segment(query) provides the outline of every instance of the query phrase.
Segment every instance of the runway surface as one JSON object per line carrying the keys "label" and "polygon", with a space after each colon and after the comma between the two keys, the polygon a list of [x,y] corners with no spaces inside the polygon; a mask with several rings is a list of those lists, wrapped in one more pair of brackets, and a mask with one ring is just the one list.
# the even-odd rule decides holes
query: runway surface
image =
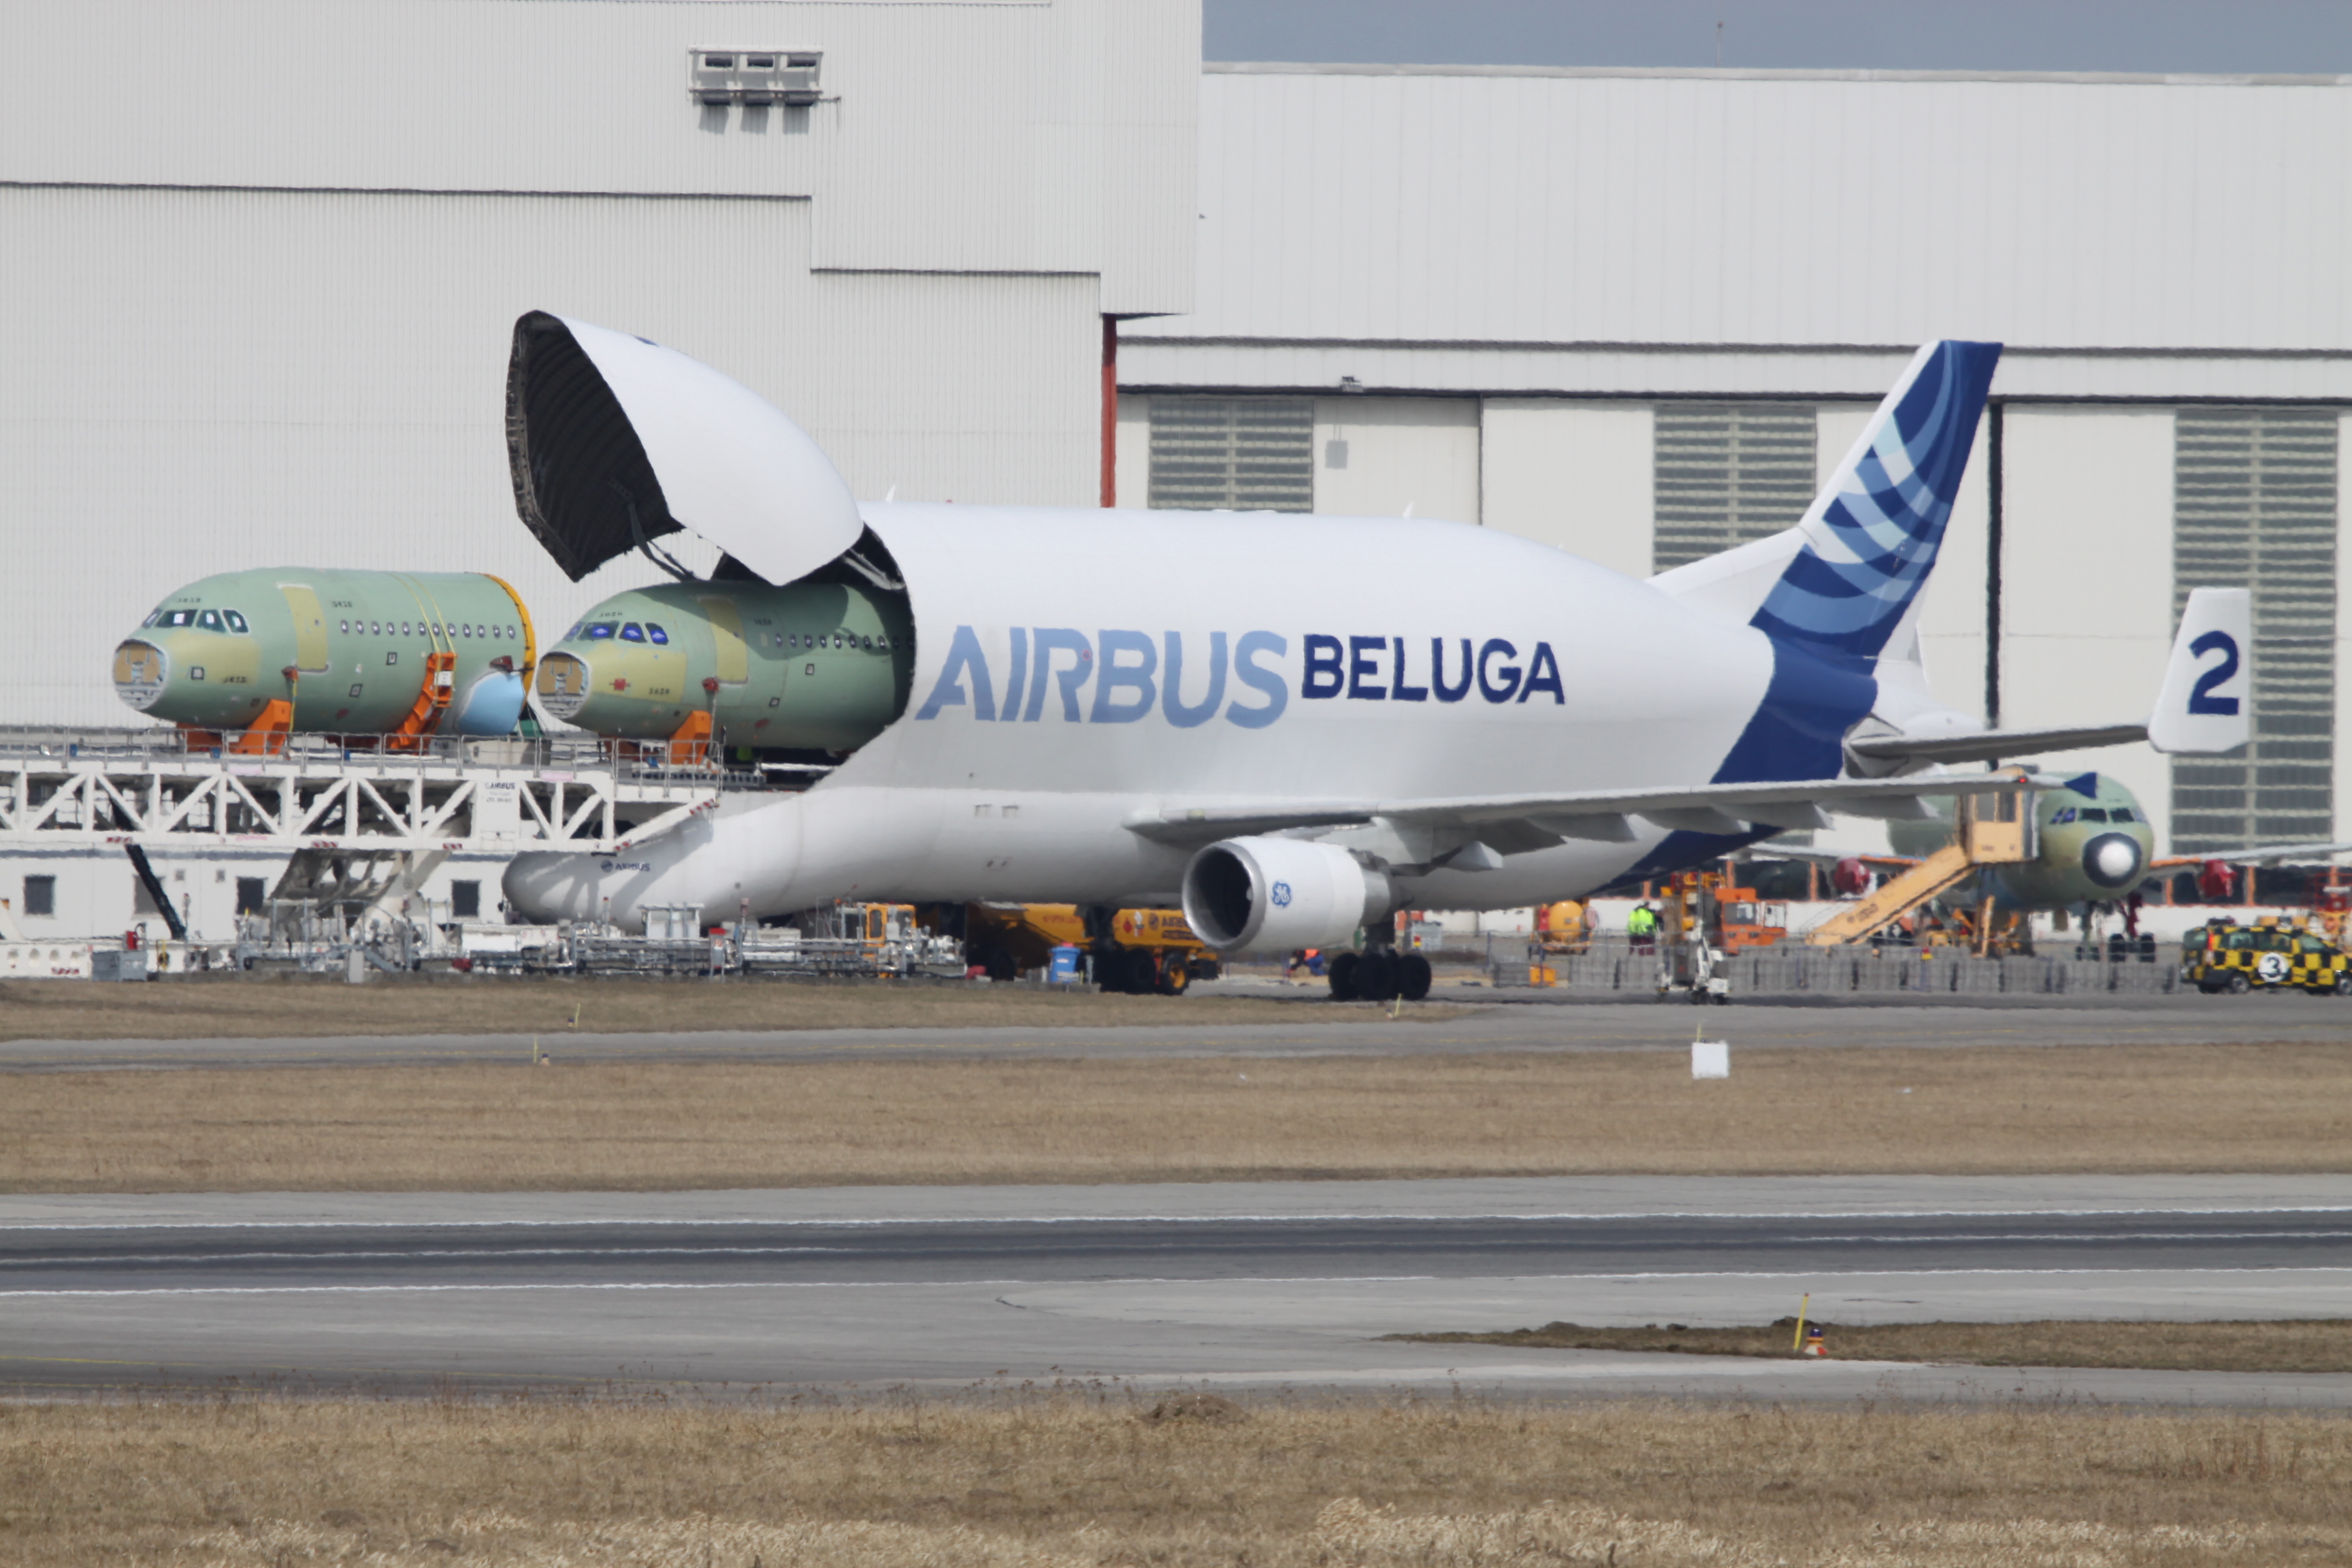
{"label": "runway surface", "polygon": [[[1444,1020],[1300,1000],[1301,1023],[1221,1023],[1213,994],[1169,1005],[1182,1020],[1164,1026],[890,1028],[604,1034],[368,1036],[321,1037],[0,1042],[0,1071],[339,1065],[389,1065],[527,1060],[535,1041],[562,1060],[720,1062],[883,1059],[1089,1058],[1465,1054],[1501,1051],[1686,1049],[1696,1023],[1738,1048],[1893,1047],[2075,1047],[2264,1043],[2342,1043],[2352,1032],[2352,999],[2299,996],[1985,999],[1986,1005],[1754,1003],[1725,1008],[1515,1000]],[[776,985],[779,1016],[788,1016],[793,988]],[[680,984],[680,1010],[691,1009],[692,984]]]}
{"label": "runway surface", "polygon": [[1063,1379],[1345,1388],[1439,1384],[1516,1394],[1715,1393],[1784,1397],[2056,1395],[2174,1403],[2352,1405],[2352,1377],[2052,1372],[1558,1352],[1382,1341],[1391,1332],[1580,1323],[1759,1323],[1793,1310],[1801,1291],[1832,1321],[2116,1316],[2183,1318],[2345,1316],[2352,1283],[2352,1177],[2043,1180],[1613,1179],[1095,1188],[876,1189],[775,1194],[0,1198],[0,1386],[25,1392],[225,1380],[407,1390],[437,1383],[498,1387],[683,1382],[731,1387],[966,1386]]}

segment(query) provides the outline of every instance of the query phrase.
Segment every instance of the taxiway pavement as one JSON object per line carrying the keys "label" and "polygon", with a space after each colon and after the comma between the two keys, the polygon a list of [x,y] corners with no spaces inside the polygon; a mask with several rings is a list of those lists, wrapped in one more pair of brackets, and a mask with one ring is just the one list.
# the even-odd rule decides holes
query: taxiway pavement
{"label": "taxiway pavement", "polygon": [[893,1188],[690,1194],[294,1194],[0,1197],[0,1387],[25,1393],[163,1384],[405,1388],[673,1384],[736,1388],[961,1388],[1092,1380],[1334,1388],[1438,1385],[1515,1394],[1696,1394],[1842,1399],[1858,1394],[2352,1406],[2352,1376],[2053,1371],[1559,1352],[1386,1341],[1386,1333],[1580,1323],[1755,1323],[1788,1314],[1804,1291],[1831,1321],[2119,1317],[2342,1317],[2352,1288],[2352,1177],[2035,1178],[1620,1178],[1039,1188]]}

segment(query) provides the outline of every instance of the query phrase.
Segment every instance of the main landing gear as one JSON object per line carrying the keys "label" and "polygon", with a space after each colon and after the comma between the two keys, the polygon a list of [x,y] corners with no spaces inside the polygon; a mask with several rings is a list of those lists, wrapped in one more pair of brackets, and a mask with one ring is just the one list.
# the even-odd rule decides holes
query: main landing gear
{"label": "main landing gear", "polygon": [[1337,1001],[1362,1000],[1382,1002],[1397,999],[1417,1001],[1425,998],[1432,985],[1432,970],[1428,960],[1418,953],[1375,948],[1360,954],[1346,951],[1333,956],[1326,968],[1331,999]]}

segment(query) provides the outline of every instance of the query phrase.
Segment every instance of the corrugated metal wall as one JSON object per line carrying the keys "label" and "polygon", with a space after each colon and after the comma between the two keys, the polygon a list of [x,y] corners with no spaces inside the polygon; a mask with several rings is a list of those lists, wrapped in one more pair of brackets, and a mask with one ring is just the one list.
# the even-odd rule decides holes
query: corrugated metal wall
{"label": "corrugated metal wall", "polygon": [[1378,68],[1210,67],[1202,83],[1202,258],[1198,311],[1180,322],[1151,323],[1150,336],[1404,342],[1455,351],[1486,345],[1896,345],[1961,335],[2058,349],[2352,350],[2352,87],[1656,73],[1381,74]]}
{"label": "corrugated metal wall", "polygon": [[0,616],[16,656],[8,721],[125,722],[104,676],[110,647],[171,587],[220,569],[272,563],[494,571],[514,582],[543,625],[562,625],[599,593],[654,574],[624,562],[576,587],[559,574],[515,518],[503,441],[503,384],[511,322],[524,309],[547,308],[637,331],[703,358],[766,395],[808,427],[864,496],[1089,504],[1096,478],[1098,334],[1093,277],[810,274],[811,202],[0,189],[0,298],[40,304],[0,314],[0,462],[10,475],[10,570],[0,577]]}

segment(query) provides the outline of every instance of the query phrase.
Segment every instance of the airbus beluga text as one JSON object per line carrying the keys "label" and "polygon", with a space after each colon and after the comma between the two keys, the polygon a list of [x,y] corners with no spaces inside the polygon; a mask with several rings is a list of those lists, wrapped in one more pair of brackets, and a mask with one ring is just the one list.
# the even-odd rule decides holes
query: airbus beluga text
{"label": "airbus beluga text", "polygon": [[[535,313],[518,323],[509,385],[510,460],[520,515],[573,575],[685,526],[727,552],[714,582],[690,589],[743,626],[736,662],[684,689],[758,722],[730,689],[765,691],[782,715],[833,680],[890,697],[847,736],[848,760],[797,795],[738,798],[611,857],[538,852],[514,860],[504,890],[533,918],[605,918],[634,928],[646,905],[698,905],[714,918],[786,911],[839,898],[1133,906],[1180,901],[1196,934],[1220,953],[1341,945],[1401,906],[1497,909],[1630,883],[1839,814],[1925,816],[1920,796],[2021,787],[2015,774],[1936,773],[1935,765],[2147,738],[2168,752],[2224,751],[2244,742],[2248,603],[2242,591],[2193,593],[2157,713],[2143,722],[1997,734],[1931,698],[1917,651],[1920,607],[2000,350],[1951,341],[1923,347],[1796,527],[1643,582],[1499,531],[1430,520],[857,503],[812,441],[750,391],[672,350],[587,324]],[[586,700],[627,650],[607,619],[603,637],[565,640],[547,658]],[[794,599],[823,586],[863,618],[847,634]]]}

